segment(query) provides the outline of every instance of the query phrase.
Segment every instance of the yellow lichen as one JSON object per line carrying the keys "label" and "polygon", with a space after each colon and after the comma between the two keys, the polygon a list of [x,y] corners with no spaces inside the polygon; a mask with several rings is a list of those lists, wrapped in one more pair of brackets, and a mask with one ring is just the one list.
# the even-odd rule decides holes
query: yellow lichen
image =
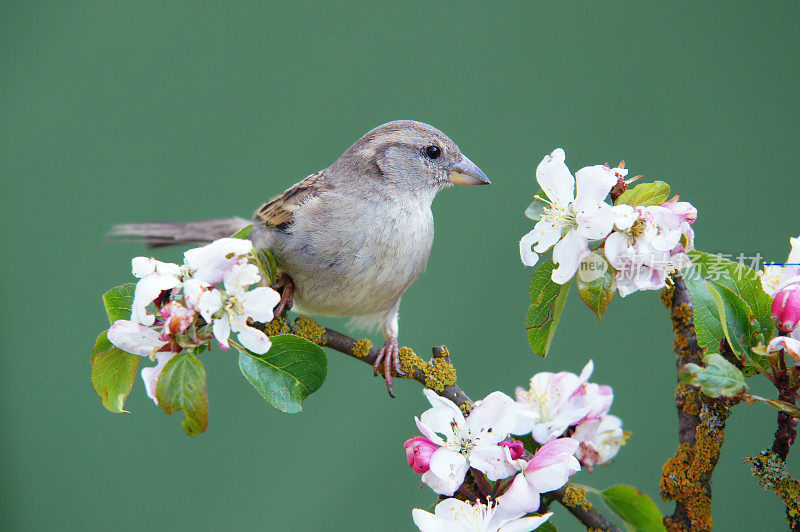
{"label": "yellow lichen", "polygon": [[587,498],[587,490],[573,485],[568,485],[565,491],[564,498],[564,504],[569,507],[580,508],[586,510],[592,509],[592,505]]}
{"label": "yellow lichen", "polygon": [[359,358],[365,358],[369,353],[374,344],[368,339],[364,338],[356,341],[354,344],[352,349],[353,355]]}
{"label": "yellow lichen", "polygon": [[661,291],[660,296],[662,302],[667,308],[671,307],[673,300],[674,289],[674,285],[667,284],[663,290]]}
{"label": "yellow lichen", "polygon": [[406,347],[402,347],[399,351],[400,364],[401,370],[405,375],[405,378],[413,378],[414,370],[418,369],[424,372],[428,365],[429,364],[422,359],[410,348]]}
{"label": "yellow lichen", "polygon": [[747,457],[743,462],[751,464],[753,474],[761,487],[766,490],[771,489],[781,498],[786,508],[785,513],[791,528],[800,523],[800,483],[790,476],[785,463],[777,454],[770,450],[765,450],[756,455]]}
{"label": "yellow lichen", "polygon": [[425,384],[428,387],[438,391],[444,390],[445,387],[456,383],[456,371],[452,364],[448,362],[443,358],[434,358],[425,372],[426,377]]}
{"label": "yellow lichen", "polygon": [[285,334],[290,333],[290,329],[288,324],[283,317],[277,317],[269,323],[264,324],[264,332],[269,336],[274,336],[280,334]]}
{"label": "yellow lichen", "polygon": [[295,334],[316,344],[322,343],[322,338],[326,329],[316,321],[310,318],[301,315],[295,322],[297,329]]}
{"label": "yellow lichen", "polygon": [[[724,440],[724,422],[728,414],[727,407],[721,402],[713,404],[702,404],[699,414],[700,422],[696,429],[694,447],[688,443],[682,443],[674,455],[664,464],[659,487],[662,497],[666,500],[676,500],[682,504],[693,530],[705,531],[712,529],[711,504],[710,492],[708,485],[715,466],[719,458],[721,446]],[[684,410],[698,408],[699,399],[694,392],[685,391]],[[681,523],[674,522],[669,515],[665,520],[665,524],[669,530],[681,530]]]}

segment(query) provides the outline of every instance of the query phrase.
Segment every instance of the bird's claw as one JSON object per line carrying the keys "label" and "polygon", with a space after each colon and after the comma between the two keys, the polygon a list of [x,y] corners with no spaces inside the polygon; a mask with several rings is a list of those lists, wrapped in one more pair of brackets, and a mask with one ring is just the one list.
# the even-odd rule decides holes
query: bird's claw
{"label": "bird's claw", "polygon": [[397,338],[392,337],[386,340],[384,346],[380,349],[373,365],[374,372],[374,376],[378,375],[381,364],[383,367],[383,373],[386,380],[386,385],[389,395],[394,399],[393,386],[392,369],[400,376],[405,376],[405,373],[400,369],[399,344]]}
{"label": "bird's claw", "polygon": [[293,305],[293,295],[295,287],[292,279],[287,273],[281,273],[276,279],[275,284],[271,287],[281,294],[281,298],[279,302],[275,307],[273,313],[275,317],[280,316],[285,312],[291,309]]}

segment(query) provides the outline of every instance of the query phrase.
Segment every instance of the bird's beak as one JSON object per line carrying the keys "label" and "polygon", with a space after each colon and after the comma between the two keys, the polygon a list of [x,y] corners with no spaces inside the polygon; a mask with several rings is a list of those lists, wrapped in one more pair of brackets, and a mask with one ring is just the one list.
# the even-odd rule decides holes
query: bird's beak
{"label": "bird's beak", "polygon": [[455,163],[449,167],[449,180],[456,184],[472,185],[479,184],[490,184],[491,182],[483,172],[470,160],[466,156],[462,156],[462,158],[459,162]]}

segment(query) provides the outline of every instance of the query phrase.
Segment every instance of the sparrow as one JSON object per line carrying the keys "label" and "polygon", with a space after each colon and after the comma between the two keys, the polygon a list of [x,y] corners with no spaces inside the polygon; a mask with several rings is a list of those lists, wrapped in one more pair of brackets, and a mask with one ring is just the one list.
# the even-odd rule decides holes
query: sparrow
{"label": "sparrow", "polygon": [[434,224],[431,206],[437,192],[454,184],[490,184],[489,179],[459,148],[447,135],[431,125],[411,120],[397,120],[380,125],[363,135],[330,166],[309,176],[259,207],[252,222],[239,217],[186,223],[152,223],[119,225],[112,230],[112,235],[136,239],[154,246],[208,242],[227,236],[253,222],[251,239],[256,249],[269,249],[277,260],[278,276],[275,287],[282,295],[275,309],[276,317],[291,307],[303,314],[352,317],[357,328],[380,327],[386,340],[374,364],[374,376],[382,364],[388,392],[393,398],[391,369],[402,375],[399,359],[399,307],[402,296],[425,269],[433,244]]}

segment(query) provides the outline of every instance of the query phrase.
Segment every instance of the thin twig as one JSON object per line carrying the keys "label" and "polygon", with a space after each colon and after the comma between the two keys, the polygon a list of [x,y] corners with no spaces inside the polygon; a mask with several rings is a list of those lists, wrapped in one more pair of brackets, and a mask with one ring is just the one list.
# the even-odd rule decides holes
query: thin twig
{"label": "thin twig", "polygon": [[[404,377],[393,372],[393,376],[400,378],[413,379],[441,396],[451,400],[463,410],[467,411],[472,408],[473,402],[458,386],[455,381],[455,370],[450,359],[448,350],[442,345],[432,348],[433,357],[430,362],[423,361],[410,348],[402,348],[400,353],[402,370],[406,373]],[[271,326],[280,332],[289,332],[302,336],[315,343],[353,357],[369,365],[373,364],[378,354],[378,348],[372,347],[366,348],[365,340],[357,340],[336,331],[323,326],[315,321],[302,316],[291,322],[283,323],[276,320]],[[568,496],[572,488],[569,483],[553,493],[554,498],[560,503],[588,529],[616,532],[620,532],[619,528],[584,500]],[[466,495],[472,498],[477,496],[473,493]]]}

